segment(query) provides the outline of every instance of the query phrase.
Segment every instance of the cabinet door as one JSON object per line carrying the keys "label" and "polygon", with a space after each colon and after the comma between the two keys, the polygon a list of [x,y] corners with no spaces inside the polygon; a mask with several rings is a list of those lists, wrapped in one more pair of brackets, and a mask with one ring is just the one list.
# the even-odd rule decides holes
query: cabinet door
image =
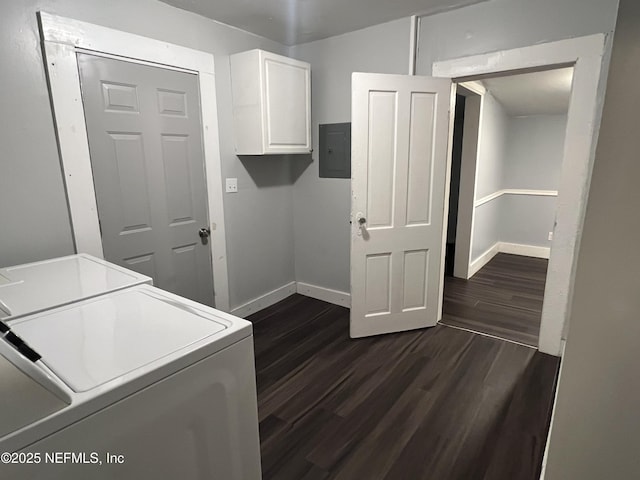
{"label": "cabinet door", "polygon": [[265,153],[304,153],[311,151],[310,110],[310,66],[306,63],[263,52],[262,65],[263,69],[264,129],[264,147]]}

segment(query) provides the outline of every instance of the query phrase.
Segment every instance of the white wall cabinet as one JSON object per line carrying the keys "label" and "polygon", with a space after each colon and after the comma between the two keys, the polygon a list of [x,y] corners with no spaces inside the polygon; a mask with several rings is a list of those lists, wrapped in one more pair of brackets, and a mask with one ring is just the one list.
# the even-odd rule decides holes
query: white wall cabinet
{"label": "white wall cabinet", "polygon": [[311,149],[311,132],[310,67],[308,63],[257,49],[230,56],[235,143],[235,152],[239,155],[291,154],[309,153]]}

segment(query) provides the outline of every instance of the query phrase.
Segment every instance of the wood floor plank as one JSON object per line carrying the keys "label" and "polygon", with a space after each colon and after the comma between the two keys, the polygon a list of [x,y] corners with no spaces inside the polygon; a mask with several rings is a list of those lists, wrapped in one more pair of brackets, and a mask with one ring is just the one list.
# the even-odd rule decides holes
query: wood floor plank
{"label": "wood floor plank", "polygon": [[288,424],[279,434],[278,441],[272,441],[265,444],[261,442],[261,454],[263,479],[298,479],[308,474],[311,469],[322,470],[305,458],[307,454],[314,446],[317,433],[329,422],[334,418],[333,414],[322,409],[314,409],[298,422],[294,424]]}
{"label": "wood floor plank", "polygon": [[[547,388],[547,382],[553,377],[556,384],[557,368],[554,364],[557,359],[537,352],[516,383],[506,416],[494,443],[490,463],[484,478],[490,480],[508,478],[515,480],[526,480],[532,478],[539,478],[541,467],[540,459],[536,453],[544,450],[555,392],[555,388]],[[520,447],[515,450],[514,445]]]}
{"label": "wood floor plank", "polygon": [[[264,480],[368,479],[410,480],[538,480],[554,392],[558,360],[523,346],[443,326],[428,329],[354,340],[349,338],[349,309],[296,295],[249,317],[254,326],[263,475]],[[511,258],[498,258],[500,268],[513,268],[512,277],[520,277],[517,288],[523,292],[509,310],[496,310],[511,302],[513,285],[490,272],[481,276],[482,288],[496,288],[487,312],[498,311],[498,319],[507,312],[529,312],[536,307],[528,302],[544,289],[538,283],[545,269],[539,262],[534,265],[538,276],[529,288],[522,287],[522,265]],[[447,295],[456,295],[467,287],[456,285]],[[462,315],[465,310],[458,306],[457,314]],[[478,292],[470,292],[466,301]],[[497,288],[501,282],[508,286]]]}
{"label": "wood floor plank", "polygon": [[356,445],[366,438],[392,408],[416,377],[421,369],[421,357],[413,356],[404,359],[393,366],[394,373],[378,384],[376,389],[367,397],[357,410],[345,417],[337,415],[332,423],[328,424],[324,432],[324,436],[309,454],[308,458],[321,467],[330,470],[334,469],[340,460],[353,451]]}
{"label": "wood floor plank", "polygon": [[352,453],[341,462],[332,479],[341,480],[379,478],[385,475],[393,465],[394,461],[412,437],[420,424],[425,413],[431,409],[433,398],[420,389],[412,388],[406,390],[394,405],[369,434],[353,448]]}
{"label": "wood floor plank", "polygon": [[478,441],[468,446],[461,455],[461,451],[470,432],[476,431],[475,423],[484,393],[483,382],[503,343],[486,337],[474,336],[473,340],[450,372],[449,382],[443,376],[429,392],[436,397],[433,407],[427,414],[413,437],[395,461],[394,466],[384,478],[464,478],[454,476],[454,468],[463,454],[465,463],[475,464],[478,456],[477,450],[483,444]]}
{"label": "wood floor plank", "polygon": [[547,266],[547,260],[543,259],[499,253],[469,280],[450,277],[445,279],[443,324],[480,332],[537,347],[539,334]]}

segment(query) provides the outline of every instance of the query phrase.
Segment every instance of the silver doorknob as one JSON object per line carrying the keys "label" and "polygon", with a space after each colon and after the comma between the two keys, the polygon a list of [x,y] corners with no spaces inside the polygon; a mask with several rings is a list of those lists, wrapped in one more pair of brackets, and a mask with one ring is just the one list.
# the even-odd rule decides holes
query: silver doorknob
{"label": "silver doorknob", "polygon": [[366,222],[366,218],[362,217],[360,217],[359,219],[358,217],[358,222],[360,225],[364,225]]}
{"label": "silver doorknob", "polygon": [[200,237],[200,238],[204,239],[209,237],[211,232],[212,231],[208,228],[201,228],[198,233]]}

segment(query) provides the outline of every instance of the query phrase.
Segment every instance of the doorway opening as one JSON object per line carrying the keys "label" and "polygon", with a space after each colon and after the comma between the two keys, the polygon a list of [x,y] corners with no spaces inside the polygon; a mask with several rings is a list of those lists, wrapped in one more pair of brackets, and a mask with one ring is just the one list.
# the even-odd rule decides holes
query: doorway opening
{"label": "doorway opening", "polygon": [[454,276],[454,261],[456,253],[456,233],[458,222],[458,213],[462,159],[462,152],[464,133],[465,110],[466,104],[466,95],[457,92],[454,119],[452,154],[450,181],[450,188],[446,242],[445,257],[445,276]]}
{"label": "doorway opening", "polygon": [[447,238],[443,316],[440,323],[501,338],[534,347],[538,346],[548,262],[553,244],[558,194],[560,186],[568,112],[571,96],[574,67],[563,67],[532,72],[503,74],[460,83],[456,102],[451,169],[449,224]]}

